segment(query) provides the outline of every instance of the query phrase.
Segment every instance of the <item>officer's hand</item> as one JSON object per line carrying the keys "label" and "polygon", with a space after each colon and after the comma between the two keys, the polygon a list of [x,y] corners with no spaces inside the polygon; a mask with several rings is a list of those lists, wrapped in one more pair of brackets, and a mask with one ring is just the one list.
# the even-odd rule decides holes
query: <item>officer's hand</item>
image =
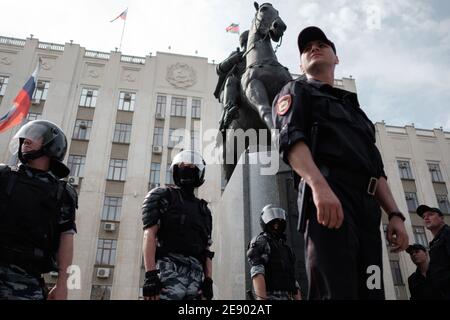
{"label": "officer's hand", "polygon": [[339,229],[342,225],[344,218],[343,210],[341,203],[337,197],[326,182],[324,184],[313,189],[313,200],[315,205],[317,209],[317,219],[318,223],[330,229]]}
{"label": "officer's hand", "polygon": [[143,292],[144,300],[159,300],[159,295],[161,291],[162,287],[161,281],[160,280],[158,276],[157,270],[153,270],[145,273],[145,279],[143,287]]}
{"label": "officer's hand", "polygon": [[200,295],[208,300],[212,300],[213,296],[213,281],[211,278],[207,277],[206,276],[200,288],[199,293]]}
{"label": "officer's hand", "polygon": [[67,285],[59,285],[57,284],[50,290],[48,295],[47,300],[67,300],[68,292],[68,290]]}
{"label": "officer's hand", "polygon": [[387,230],[387,239],[392,247],[390,252],[399,252],[405,250],[409,244],[409,240],[408,235],[405,228],[404,223],[400,217],[393,216],[389,222]]}

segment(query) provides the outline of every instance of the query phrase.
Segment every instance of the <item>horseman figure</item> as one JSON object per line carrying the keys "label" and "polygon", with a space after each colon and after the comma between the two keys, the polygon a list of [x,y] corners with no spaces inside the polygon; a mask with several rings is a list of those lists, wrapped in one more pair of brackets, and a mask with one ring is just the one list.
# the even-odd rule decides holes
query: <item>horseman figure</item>
{"label": "horseman figure", "polygon": [[280,42],[287,26],[279,16],[278,11],[269,3],[259,5],[256,1],[254,4],[256,11],[248,37],[246,51],[242,56],[245,61],[246,68],[241,78],[239,103],[237,109],[233,109],[231,115],[226,106],[221,121],[221,136],[224,140],[223,145],[224,169],[226,181],[230,179],[239,158],[243,151],[253,145],[266,145],[266,151],[270,144],[270,134],[262,136],[257,135],[257,141],[250,141],[246,139],[242,142],[236,141],[236,130],[240,129],[245,132],[250,129],[258,130],[263,129],[273,130],[274,126],[272,119],[272,102],[276,95],[285,84],[292,79],[288,69],[281,65],[278,61],[274,50],[271,41]]}

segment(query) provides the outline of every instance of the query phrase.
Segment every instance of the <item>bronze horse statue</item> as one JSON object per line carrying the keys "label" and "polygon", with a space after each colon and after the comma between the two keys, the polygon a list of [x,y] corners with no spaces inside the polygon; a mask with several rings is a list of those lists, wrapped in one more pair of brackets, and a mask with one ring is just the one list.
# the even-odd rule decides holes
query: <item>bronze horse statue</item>
{"label": "bronze horse statue", "polygon": [[239,128],[245,132],[250,129],[274,129],[272,117],[272,101],[284,85],[293,78],[287,69],[279,63],[272,45],[271,40],[275,42],[280,41],[287,27],[279,15],[278,11],[269,3],[265,3],[260,6],[255,2],[256,13],[252,23],[247,44],[247,50],[244,56],[246,60],[246,69],[241,79],[240,102],[238,110],[238,116],[231,122],[226,131],[223,144],[224,169],[226,181],[230,179],[239,158],[243,151],[252,146],[258,151],[258,146],[264,145],[266,151],[270,146],[270,132],[266,135],[257,135],[256,146],[251,143],[250,138],[238,144],[235,133]]}

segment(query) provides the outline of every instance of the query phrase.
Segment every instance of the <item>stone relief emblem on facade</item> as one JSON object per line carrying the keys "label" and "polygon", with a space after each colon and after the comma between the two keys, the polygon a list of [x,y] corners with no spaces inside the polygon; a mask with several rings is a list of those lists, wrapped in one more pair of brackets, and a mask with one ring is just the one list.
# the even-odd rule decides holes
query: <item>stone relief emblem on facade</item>
{"label": "stone relief emblem on facade", "polygon": [[136,81],[136,79],[135,75],[134,75],[131,73],[126,73],[124,76],[124,80],[131,83]]}
{"label": "stone relief emblem on facade", "polygon": [[44,70],[51,70],[52,68],[52,64],[47,61],[44,60],[41,65],[41,68]]}
{"label": "stone relief emblem on facade", "polygon": [[180,88],[187,88],[195,85],[197,81],[196,77],[196,73],[194,69],[190,66],[184,63],[178,63],[168,67],[166,80],[175,87]]}
{"label": "stone relief emblem on facade", "polygon": [[13,61],[7,56],[5,56],[0,59],[0,63],[4,64],[5,65],[11,65]]}
{"label": "stone relief emblem on facade", "polygon": [[93,69],[89,69],[88,72],[88,76],[91,78],[97,79],[99,76],[99,72],[98,74],[97,70]]}

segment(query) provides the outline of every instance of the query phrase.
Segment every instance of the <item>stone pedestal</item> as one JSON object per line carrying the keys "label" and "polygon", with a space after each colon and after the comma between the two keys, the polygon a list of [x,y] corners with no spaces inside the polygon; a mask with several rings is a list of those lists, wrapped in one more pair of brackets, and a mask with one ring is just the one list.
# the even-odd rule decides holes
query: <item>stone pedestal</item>
{"label": "stone pedestal", "polygon": [[279,167],[275,174],[265,174],[264,169],[268,167],[261,164],[260,159],[268,158],[266,154],[256,153],[244,153],[224,191],[220,202],[213,209],[213,219],[214,223],[213,232],[214,243],[213,248],[216,253],[213,268],[213,276],[215,284],[215,298],[224,300],[231,299],[241,300],[246,299],[246,291],[252,288],[249,272],[250,268],[246,257],[247,246],[250,240],[261,232],[259,221],[261,209],[269,203],[285,209],[288,215],[287,227],[288,243],[294,250],[297,259],[296,264],[296,277],[302,288],[302,295],[306,294],[307,284],[304,263],[304,236],[296,231],[298,218],[297,203],[297,193],[294,188],[293,178],[289,167],[279,160]]}

